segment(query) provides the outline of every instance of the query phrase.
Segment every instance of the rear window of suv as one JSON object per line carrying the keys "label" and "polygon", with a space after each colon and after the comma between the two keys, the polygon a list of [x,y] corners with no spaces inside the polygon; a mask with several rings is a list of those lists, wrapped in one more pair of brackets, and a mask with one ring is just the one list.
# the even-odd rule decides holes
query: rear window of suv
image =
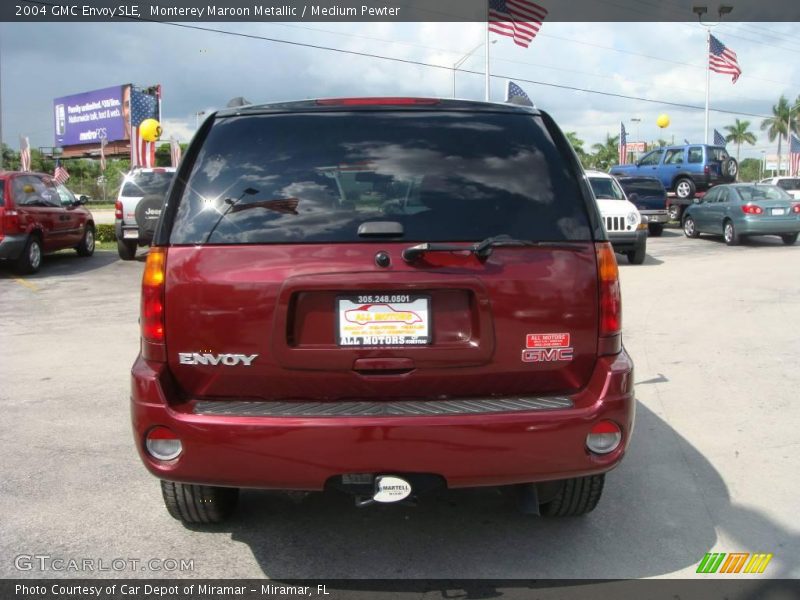
{"label": "rear window of suv", "polygon": [[128,197],[136,197],[152,195],[156,195],[165,196],[173,176],[172,172],[161,172],[138,172],[128,175],[123,184],[120,195]]}
{"label": "rear window of suv", "polygon": [[474,241],[505,233],[515,238],[547,241],[591,240],[587,211],[576,172],[559,151],[540,117],[486,112],[438,112],[366,111],[357,113],[305,113],[227,117],[217,120],[203,143],[181,197],[170,236],[172,244],[316,243],[373,241],[357,236],[360,224],[372,221],[394,221],[403,225],[402,241]]}

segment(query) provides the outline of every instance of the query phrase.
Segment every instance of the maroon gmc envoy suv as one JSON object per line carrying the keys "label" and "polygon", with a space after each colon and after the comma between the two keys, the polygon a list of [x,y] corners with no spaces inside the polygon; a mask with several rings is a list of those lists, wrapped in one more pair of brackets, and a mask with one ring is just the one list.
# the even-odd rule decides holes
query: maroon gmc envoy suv
{"label": "maroon gmc envoy suv", "polygon": [[234,509],[240,488],[314,491],[332,489],[352,493],[359,505],[404,501],[434,489],[506,485],[525,513],[562,516],[586,514],[598,504],[606,473],[620,463],[631,436],[634,416],[633,365],[621,342],[621,304],[617,265],[586,178],[565,136],[546,112],[516,105],[421,98],[347,98],[249,106],[217,112],[206,121],[191,144],[170,187],[144,270],[141,307],[141,350],[132,370],[132,419],[136,445],[146,468],[160,480],[168,513],[186,523],[217,523]]}

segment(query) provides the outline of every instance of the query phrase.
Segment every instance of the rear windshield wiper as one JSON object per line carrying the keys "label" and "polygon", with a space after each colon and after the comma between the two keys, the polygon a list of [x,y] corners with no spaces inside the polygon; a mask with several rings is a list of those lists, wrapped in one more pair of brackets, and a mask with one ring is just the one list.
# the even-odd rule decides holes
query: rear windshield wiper
{"label": "rear windshield wiper", "polygon": [[569,242],[547,242],[515,239],[507,235],[497,235],[485,239],[470,246],[462,246],[444,243],[424,243],[409,247],[403,250],[402,257],[406,262],[414,262],[428,252],[470,252],[476,255],[479,259],[484,260],[488,258],[495,247],[554,247],[568,249],[577,249],[581,247]]}

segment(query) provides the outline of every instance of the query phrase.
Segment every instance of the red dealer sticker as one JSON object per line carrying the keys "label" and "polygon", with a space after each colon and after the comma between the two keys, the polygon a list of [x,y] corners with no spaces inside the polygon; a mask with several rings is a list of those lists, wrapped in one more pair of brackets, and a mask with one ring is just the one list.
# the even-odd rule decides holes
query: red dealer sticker
{"label": "red dealer sticker", "polygon": [[570,333],[540,333],[538,334],[527,334],[526,339],[526,348],[565,348],[570,346]]}

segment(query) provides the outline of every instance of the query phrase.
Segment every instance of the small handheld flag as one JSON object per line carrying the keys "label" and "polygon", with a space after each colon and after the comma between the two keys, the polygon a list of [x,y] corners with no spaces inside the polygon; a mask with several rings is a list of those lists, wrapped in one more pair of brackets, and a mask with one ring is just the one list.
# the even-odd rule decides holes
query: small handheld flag
{"label": "small handheld flag", "polygon": [[509,80],[507,84],[506,102],[526,106],[534,106],[530,98],[524,90],[517,84]]}

